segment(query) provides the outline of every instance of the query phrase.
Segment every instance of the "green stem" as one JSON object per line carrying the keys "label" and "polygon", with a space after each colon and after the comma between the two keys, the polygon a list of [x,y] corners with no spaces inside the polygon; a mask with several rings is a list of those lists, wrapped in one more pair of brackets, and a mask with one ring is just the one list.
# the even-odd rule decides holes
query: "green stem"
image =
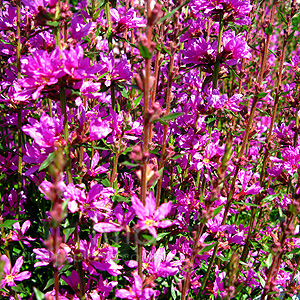
{"label": "green stem", "polygon": [[116,102],[115,91],[115,87],[113,83],[111,85],[111,95],[112,107],[115,112],[116,110]]}
{"label": "green stem", "polygon": [[66,167],[67,181],[68,183],[72,183],[71,165],[70,148],[70,144],[68,140],[69,138],[68,124],[67,117],[67,112],[66,105],[67,107],[66,100],[66,91],[65,87],[61,87],[60,94],[61,112],[64,116],[64,138],[67,143],[65,150],[66,160]]}
{"label": "green stem", "polygon": [[[19,108],[17,113],[18,117],[18,179],[17,200],[16,217],[18,220],[19,216],[19,209],[21,197],[22,183],[22,129],[21,131],[22,123],[22,110],[23,109]],[[17,77],[21,79],[21,0],[17,0],[17,38],[18,36],[17,45]]]}
{"label": "green stem", "polygon": [[109,0],[107,0],[105,5],[105,9],[107,21],[108,28],[107,33],[109,47],[109,51],[113,50],[112,49],[112,39],[111,26],[111,22],[110,7]]}
{"label": "green stem", "polygon": [[222,36],[224,28],[223,15],[223,13],[220,13],[219,20],[219,30],[218,41],[217,52],[216,61],[214,66],[213,81],[213,89],[216,89],[217,87],[218,79],[220,64],[220,56],[222,41]]}

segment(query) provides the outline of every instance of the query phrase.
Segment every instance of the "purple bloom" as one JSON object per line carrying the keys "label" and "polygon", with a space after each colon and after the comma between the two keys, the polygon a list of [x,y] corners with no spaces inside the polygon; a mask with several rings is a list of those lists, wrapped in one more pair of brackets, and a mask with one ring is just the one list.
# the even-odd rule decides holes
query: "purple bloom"
{"label": "purple bloom", "polygon": [[237,94],[233,95],[229,100],[227,94],[220,95],[219,91],[216,89],[212,91],[211,95],[207,97],[207,99],[208,105],[215,109],[220,109],[223,111],[226,109],[231,111],[233,112],[237,112],[241,110],[241,108],[239,104],[241,101],[242,96],[241,94]]}
{"label": "purple bloom", "polygon": [[120,298],[122,299],[139,300],[144,300],[151,299],[152,296],[156,294],[156,293],[153,289],[149,288],[143,288],[143,284],[142,280],[139,275],[135,275],[134,277],[134,281],[128,289],[122,289],[116,290],[115,295]]}
{"label": "purple bloom", "polygon": [[22,59],[22,71],[27,77],[18,80],[19,84],[27,90],[31,93],[34,100],[38,98],[41,92],[45,86],[49,86],[57,83],[59,78],[65,75],[62,64],[63,62],[60,57],[62,52],[57,48],[50,54],[46,51],[39,50],[35,51],[32,55]]}
{"label": "purple bloom", "polygon": [[127,61],[126,55],[122,55],[121,59],[117,62],[114,58],[112,53],[110,53],[107,57],[102,53],[100,53],[101,65],[102,68],[99,73],[102,75],[105,80],[104,84],[108,87],[110,86],[112,82],[117,81],[130,81],[133,75],[130,66]]}
{"label": "purple bloom", "polygon": [[143,205],[136,195],[133,195],[131,199],[133,208],[138,218],[139,218],[138,223],[142,231],[143,230],[148,230],[152,235],[155,239],[157,237],[157,233],[156,228],[165,228],[170,226],[174,223],[169,220],[160,221],[168,215],[171,210],[172,206],[172,201],[163,204],[156,209],[156,199],[151,191],[146,199],[145,205]]}
{"label": "purple bloom", "polygon": [[11,263],[7,256],[6,255],[2,255],[1,257],[1,261],[4,262],[3,273],[4,271],[3,277],[4,277],[1,282],[1,288],[4,288],[6,285],[10,287],[12,286],[16,286],[15,282],[13,281],[22,281],[30,278],[31,277],[31,273],[29,271],[25,271],[20,273],[20,270],[23,264],[23,256],[19,257],[16,262],[13,268],[11,268]]}
{"label": "purple bloom", "polygon": [[[225,22],[233,22],[237,24],[244,25],[248,25],[251,23],[250,19],[247,15],[251,12],[252,7],[249,0],[194,0],[191,5],[193,11],[198,15],[202,10],[206,16],[211,16],[219,14],[221,10],[224,14],[223,18]],[[216,19],[218,22],[218,17]]]}
{"label": "purple bloom", "polygon": [[116,33],[119,33],[125,31],[125,29],[136,28],[146,27],[146,23],[144,19],[136,16],[136,12],[133,7],[127,11],[125,15],[120,15],[120,13],[115,9],[111,9],[110,12],[112,20],[116,23],[117,23],[117,25],[114,29]]}
{"label": "purple bloom", "polygon": [[27,119],[30,125],[25,125],[21,128],[25,133],[33,138],[37,145],[44,148],[53,147],[59,143],[65,146],[65,142],[61,135],[63,131],[63,119],[59,120],[55,118],[50,117],[44,113],[40,117],[40,122],[35,119],[31,118]]}
{"label": "purple bloom", "polygon": [[234,65],[238,63],[239,59],[245,58],[250,59],[252,56],[250,51],[250,47],[248,46],[246,41],[242,38],[234,34],[236,33],[231,31],[227,31],[223,33],[222,40],[223,52],[222,50],[221,55],[222,59],[226,61],[226,64],[230,65]]}
{"label": "purple bloom", "polygon": [[204,38],[200,37],[199,39],[195,40],[190,40],[187,45],[185,50],[181,51],[184,57],[182,61],[182,63],[187,64],[204,64],[202,65],[208,64],[212,65],[215,61],[216,51],[215,46],[214,48],[209,44],[211,43],[206,42]]}
{"label": "purple bloom", "polygon": [[96,65],[92,67],[90,67],[90,61],[88,57],[84,57],[84,51],[82,47],[77,44],[76,44],[75,48],[70,48],[70,50],[65,50],[62,52],[63,64],[63,68],[64,72],[70,76],[72,80],[81,80],[85,78],[91,77],[91,74],[93,74],[99,71],[100,67],[100,66]]}

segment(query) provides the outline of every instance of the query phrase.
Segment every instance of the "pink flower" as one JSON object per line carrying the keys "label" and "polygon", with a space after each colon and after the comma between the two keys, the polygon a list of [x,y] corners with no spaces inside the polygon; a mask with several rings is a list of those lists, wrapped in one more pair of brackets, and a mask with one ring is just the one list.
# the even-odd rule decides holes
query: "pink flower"
{"label": "pink flower", "polygon": [[143,205],[136,195],[133,195],[131,199],[132,203],[132,208],[134,209],[137,216],[139,218],[138,223],[141,230],[148,230],[152,235],[155,239],[157,237],[157,233],[156,228],[165,228],[170,226],[174,223],[169,220],[160,221],[168,215],[171,210],[172,206],[172,202],[165,203],[156,209],[156,199],[151,191],[146,199],[146,203],[147,204]]}
{"label": "pink flower", "polygon": [[139,275],[135,275],[133,284],[129,287],[129,290],[125,289],[122,289],[116,290],[115,295],[120,298],[123,299],[138,300],[142,300],[151,299],[152,295],[155,295],[156,292],[150,288],[143,288],[143,284],[142,280]]}
{"label": "pink flower", "polygon": [[22,256],[18,258],[13,268],[11,270],[11,264],[9,259],[6,255],[2,255],[1,257],[1,261],[3,261],[5,265],[4,265],[3,269],[4,275],[4,279],[2,279],[1,284],[1,288],[5,287],[6,285],[10,287],[12,286],[16,286],[15,282],[13,281],[22,281],[27,279],[31,277],[31,273],[29,271],[25,271],[20,273],[20,270],[23,264],[23,258]]}

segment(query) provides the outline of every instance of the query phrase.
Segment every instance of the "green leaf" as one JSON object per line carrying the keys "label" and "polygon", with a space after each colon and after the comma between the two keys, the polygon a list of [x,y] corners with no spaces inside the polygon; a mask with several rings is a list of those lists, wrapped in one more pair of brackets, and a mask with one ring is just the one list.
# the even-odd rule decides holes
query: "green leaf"
{"label": "green leaf", "polygon": [[18,222],[20,221],[16,220],[6,220],[4,223],[0,224],[0,228],[4,227],[5,228],[11,228],[13,224],[17,223]]}
{"label": "green leaf", "polygon": [[258,271],[256,274],[258,277],[262,287],[266,286],[265,285],[265,281],[262,277]]}
{"label": "green leaf", "polygon": [[140,103],[142,98],[142,94],[140,94],[134,101],[134,108],[136,108]]}
{"label": "green leaf", "polygon": [[44,289],[44,291],[48,289],[50,286],[54,285],[54,278],[50,278],[47,283]]}
{"label": "green leaf", "polygon": [[260,93],[256,96],[260,99],[265,97],[265,96],[269,93],[263,92]]}
{"label": "green leaf", "polygon": [[269,195],[264,198],[264,201],[267,202],[271,201],[278,197],[278,194],[273,194],[275,195]]}
{"label": "green leaf", "polygon": [[270,22],[267,28],[265,28],[264,32],[265,30],[266,35],[271,35],[273,32],[273,27],[271,23]]}
{"label": "green leaf", "polygon": [[300,14],[298,14],[292,18],[292,25],[298,27],[300,20]]}
{"label": "green leaf", "polygon": [[11,287],[13,291],[14,290],[16,292],[25,294],[29,294],[28,293],[24,288],[23,284],[18,284],[20,285],[14,286]]}
{"label": "green leaf", "polygon": [[48,155],[48,156],[41,165],[38,171],[40,171],[46,168],[53,162],[55,155],[55,153],[53,152]]}
{"label": "green leaf", "polygon": [[59,26],[59,22],[57,21],[47,21],[46,24],[47,25],[51,27],[58,27]]}
{"label": "green leaf", "polygon": [[76,227],[75,226],[73,227],[68,227],[64,229],[65,235],[65,242],[66,244],[70,236],[74,231]]}
{"label": "green leaf", "polygon": [[162,123],[160,124],[167,125],[167,121],[173,120],[184,114],[185,113],[181,113],[177,112],[179,113],[175,113],[164,116],[159,119],[154,120],[154,122],[160,121],[158,122]]}
{"label": "green leaf", "polygon": [[146,59],[150,59],[152,58],[152,54],[146,46],[145,46],[141,43],[139,43],[139,48],[138,46],[141,56]]}
{"label": "green leaf", "polygon": [[123,86],[118,86],[118,89],[120,89],[120,92],[123,97],[127,99],[128,99],[128,96],[126,88]]}
{"label": "green leaf", "polygon": [[205,252],[206,252],[212,249],[216,244],[216,242],[212,244],[207,246],[200,250],[199,254],[198,252],[199,255],[204,253]]}
{"label": "green leaf", "polygon": [[101,181],[102,185],[106,187],[110,187],[110,182],[107,178]]}
{"label": "green leaf", "polygon": [[229,260],[230,259],[223,257],[225,256],[220,255],[216,257],[218,257],[218,258],[225,262],[228,262]]}
{"label": "green leaf", "polygon": [[280,11],[278,11],[280,19],[287,24],[288,23],[286,18],[284,14]]}
{"label": "green leaf", "polygon": [[286,41],[289,42],[293,40],[295,31],[294,29],[291,34],[286,38]]}
{"label": "green leaf", "polygon": [[225,205],[222,205],[218,207],[214,210],[213,215],[214,216],[215,216],[221,211],[224,206]]}
{"label": "green leaf", "polygon": [[191,1],[186,1],[186,2],[182,4],[174,9],[169,13],[167,14],[159,20],[158,20],[157,24],[163,23],[166,20],[171,18],[174,13],[175,15],[175,12],[182,8],[182,7],[190,2]]}
{"label": "green leaf", "polygon": [[43,293],[37,289],[38,288],[33,287],[35,295],[37,300],[44,300],[45,298],[44,293]]}
{"label": "green leaf", "polygon": [[270,267],[272,263],[273,254],[272,256],[271,252],[268,256],[268,257],[265,263],[267,267],[267,268],[271,268]]}

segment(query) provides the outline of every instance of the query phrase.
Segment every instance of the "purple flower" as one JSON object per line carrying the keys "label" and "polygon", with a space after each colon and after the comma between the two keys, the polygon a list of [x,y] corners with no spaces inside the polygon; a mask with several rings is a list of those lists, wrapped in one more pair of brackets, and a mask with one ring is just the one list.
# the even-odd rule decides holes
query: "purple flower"
{"label": "purple flower", "polygon": [[182,63],[187,64],[204,64],[202,65],[209,64],[214,64],[215,60],[216,53],[216,49],[211,46],[210,43],[206,42],[204,38],[200,37],[199,39],[195,40],[190,40],[186,46],[186,50],[183,50],[182,53],[184,57],[182,61]]}
{"label": "purple flower", "polygon": [[114,29],[116,33],[119,33],[125,31],[125,29],[136,28],[146,27],[146,23],[144,19],[136,16],[136,12],[134,8],[130,8],[126,13],[125,15],[120,14],[116,9],[111,9],[110,12],[112,20],[116,23],[117,23],[117,25]]}
{"label": "purple flower", "polygon": [[172,206],[172,201],[163,204],[156,209],[156,199],[151,191],[146,199],[145,205],[143,205],[136,195],[133,195],[131,199],[133,208],[138,218],[139,218],[138,223],[141,230],[148,230],[152,235],[155,239],[157,237],[157,233],[156,228],[165,228],[170,226],[174,223],[169,220],[160,221],[168,215],[171,210]]}
{"label": "purple flower", "polygon": [[[233,22],[237,24],[244,25],[250,25],[251,21],[247,14],[249,14],[252,8],[249,0],[194,0],[191,5],[193,11],[197,14],[204,12],[205,15],[210,16],[217,15],[222,11],[224,15],[223,18],[225,22]],[[215,19],[218,21],[218,17]]]}
{"label": "purple flower", "polygon": [[[22,59],[22,71],[27,77],[18,80],[19,84],[29,92],[34,100],[38,98],[41,92],[45,86],[55,85],[58,81],[58,79],[65,75],[62,64],[63,62],[60,57],[62,52],[57,48],[50,54],[46,51],[39,50],[35,51],[32,55]],[[22,94],[22,92],[19,93]]]}
{"label": "purple flower", "polygon": [[14,231],[13,231],[11,239],[14,241],[21,241],[26,245],[29,247],[31,247],[30,243],[27,241],[33,241],[36,239],[30,237],[24,236],[25,232],[29,229],[31,224],[30,220],[26,220],[22,225],[20,228],[20,223],[18,222],[14,224],[13,223],[13,227]]}
{"label": "purple flower", "polygon": [[230,65],[234,65],[238,63],[239,59],[245,58],[250,59],[252,56],[250,51],[250,47],[248,46],[246,41],[242,38],[235,35],[235,32],[231,31],[227,31],[223,33],[222,40],[223,52],[222,50],[221,55],[222,59],[226,61],[226,64]]}
{"label": "purple flower", "polygon": [[60,120],[55,118],[50,117],[44,113],[40,117],[40,122],[35,119],[31,118],[27,119],[30,125],[24,125],[22,128],[23,132],[32,137],[38,146],[45,148],[53,147],[59,143],[65,146],[65,142],[61,135],[63,131],[63,119]]}
{"label": "purple flower", "polygon": [[65,50],[62,52],[63,64],[63,68],[64,72],[70,76],[72,80],[81,80],[85,78],[91,77],[91,75],[99,71],[100,67],[101,66],[97,65],[90,67],[90,61],[88,57],[84,57],[84,51],[82,47],[77,44],[76,44],[75,48],[70,48],[70,50]]}
{"label": "purple flower", "polygon": [[128,287],[128,291],[127,289],[122,289],[116,290],[115,295],[120,298],[122,299],[139,300],[144,300],[151,299],[152,296],[156,294],[156,293],[153,289],[149,288],[143,288],[143,284],[142,280],[139,275],[135,275],[134,278],[134,282]]}
{"label": "purple flower", "polygon": [[11,268],[11,263],[9,259],[6,255],[2,255],[1,257],[1,261],[4,262],[3,273],[4,271],[3,277],[4,277],[1,282],[1,288],[4,288],[6,285],[10,287],[12,286],[16,286],[15,282],[13,281],[22,281],[30,278],[31,277],[31,273],[29,271],[25,271],[20,273],[20,270],[23,264],[23,258],[22,256],[18,258],[13,268]]}
{"label": "purple flower", "polygon": [[75,14],[71,19],[71,34],[74,39],[79,40],[83,37],[87,36],[95,27],[97,23],[93,22],[85,23],[84,19],[83,18],[80,14]]}
{"label": "purple flower", "polygon": [[130,221],[134,218],[134,214],[132,209],[131,209],[125,214],[124,210],[122,208],[121,204],[118,204],[115,209],[114,212],[115,218],[117,219],[117,223],[111,222],[111,220],[110,220],[106,222],[102,222],[95,224],[93,228],[97,231],[102,233],[107,232],[112,232],[125,231],[130,230],[128,225]]}
{"label": "purple flower", "polygon": [[237,94],[233,95],[230,99],[228,99],[228,95],[226,94],[221,95],[217,89],[216,89],[212,91],[211,95],[207,97],[207,99],[208,105],[215,109],[220,109],[223,111],[226,109],[231,111],[233,112],[237,112],[241,110],[241,108],[239,104],[241,102],[242,96],[241,94]]}
{"label": "purple flower", "polygon": [[101,65],[102,68],[99,73],[100,73],[105,80],[104,84],[108,87],[110,86],[112,82],[117,81],[130,81],[133,75],[130,66],[127,61],[126,55],[122,55],[120,61],[116,61],[114,58],[112,53],[110,53],[107,57],[102,53],[100,53]]}

